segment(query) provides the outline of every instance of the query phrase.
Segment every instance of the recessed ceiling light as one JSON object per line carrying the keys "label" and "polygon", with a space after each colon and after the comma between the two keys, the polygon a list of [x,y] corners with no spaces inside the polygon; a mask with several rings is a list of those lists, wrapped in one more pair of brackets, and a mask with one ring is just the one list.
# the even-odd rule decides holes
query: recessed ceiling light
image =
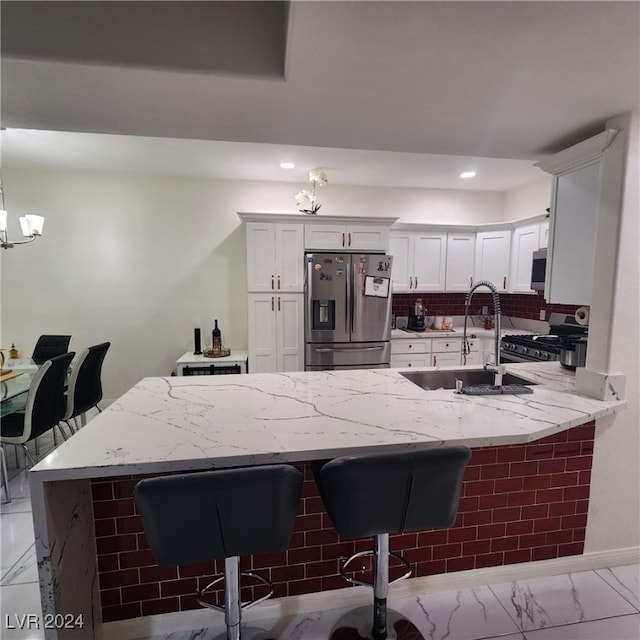
{"label": "recessed ceiling light", "polygon": [[295,168],[295,164],[292,162],[281,162],[279,166],[283,169],[291,169]]}
{"label": "recessed ceiling light", "polygon": [[476,177],[476,172],[474,171],[465,171],[460,174],[460,177],[464,179]]}

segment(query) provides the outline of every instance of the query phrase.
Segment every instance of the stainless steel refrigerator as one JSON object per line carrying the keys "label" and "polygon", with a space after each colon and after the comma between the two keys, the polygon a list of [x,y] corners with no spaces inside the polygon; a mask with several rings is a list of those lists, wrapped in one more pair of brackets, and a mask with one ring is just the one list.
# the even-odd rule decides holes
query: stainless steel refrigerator
{"label": "stainless steel refrigerator", "polygon": [[392,257],[384,254],[314,253],[305,254],[305,370],[376,368],[388,367],[390,360],[391,305],[391,279]]}

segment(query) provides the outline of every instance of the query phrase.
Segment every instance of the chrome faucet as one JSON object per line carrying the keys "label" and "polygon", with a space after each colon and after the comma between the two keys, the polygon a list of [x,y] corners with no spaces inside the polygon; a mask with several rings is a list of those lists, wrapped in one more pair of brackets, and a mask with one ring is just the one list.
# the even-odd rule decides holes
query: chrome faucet
{"label": "chrome faucet", "polygon": [[467,337],[467,324],[471,300],[476,289],[483,287],[487,287],[492,292],[492,296],[495,318],[495,347],[494,351],[493,362],[485,363],[484,368],[495,373],[494,386],[502,386],[502,378],[506,370],[506,366],[500,363],[501,307],[497,288],[492,282],[484,280],[480,280],[472,286],[465,299],[465,313],[462,346],[462,356],[470,355],[470,349]]}

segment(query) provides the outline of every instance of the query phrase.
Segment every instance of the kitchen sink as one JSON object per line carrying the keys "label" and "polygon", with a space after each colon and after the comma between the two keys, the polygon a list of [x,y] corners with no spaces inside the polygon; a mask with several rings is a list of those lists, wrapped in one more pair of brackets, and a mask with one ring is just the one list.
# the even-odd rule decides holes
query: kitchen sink
{"label": "kitchen sink", "polygon": [[[425,390],[444,389],[456,389],[456,380],[461,380],[463,389],[473,389],[479,387],[489,387],[494,384],[495,373],[487,370],[478,370],[458,369],[460,370],[403,372],[400,375]],[[519,387],[527,387],[535,384],[518,376],[508,373],[502,376],[502,384],[506,387],[505,392],[509,393]],[[471,391],[464,391],[470,395],[485,395],[479,392],[475,394]]]}

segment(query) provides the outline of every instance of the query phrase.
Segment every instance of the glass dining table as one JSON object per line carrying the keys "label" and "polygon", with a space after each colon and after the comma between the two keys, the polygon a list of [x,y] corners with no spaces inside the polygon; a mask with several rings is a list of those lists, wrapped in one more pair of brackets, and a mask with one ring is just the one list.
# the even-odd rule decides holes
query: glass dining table
{"label": "glass dining table", "polygon": [[0,378],[0,418],[12,413],[20,411],[24,411],[30,386],[35,374],[39,367],[31,358],[19,358],[15,359],[7,359],[4,364]]}

